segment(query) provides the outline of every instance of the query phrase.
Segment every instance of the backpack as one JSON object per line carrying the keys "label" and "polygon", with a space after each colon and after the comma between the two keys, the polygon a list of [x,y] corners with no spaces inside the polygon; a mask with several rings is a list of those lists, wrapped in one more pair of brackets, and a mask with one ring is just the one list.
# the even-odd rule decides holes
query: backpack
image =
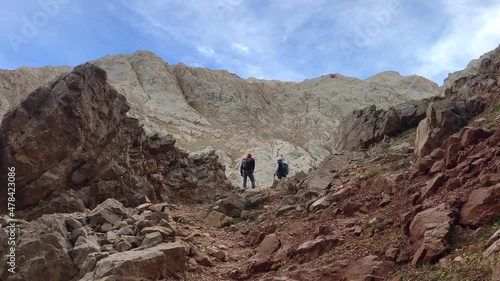
{"label": "backpack", "polygon": [[289,171],[288,164],[284,162],[282,164],[282,169],[283,169],[282,173],[284,176],[285,177],[287,176]]}
{"label": "backpack", "polygon": [[278,162],[279,167],[278,169],[278,173],[280,177],[286,177],[288,174],[288,164],[284,162],[280,162],[282,161]]}
{"label": "backpack", "polygon": [[250,165],[250,159],[248,158],[243,158],[241,166],[243,170],[248,170]]}

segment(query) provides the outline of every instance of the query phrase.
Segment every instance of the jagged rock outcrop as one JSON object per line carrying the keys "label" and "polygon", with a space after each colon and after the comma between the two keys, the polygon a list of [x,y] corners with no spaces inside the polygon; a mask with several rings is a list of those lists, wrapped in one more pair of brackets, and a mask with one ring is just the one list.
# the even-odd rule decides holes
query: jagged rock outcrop
{"label": "jagged rock outcrop", "polygon": [[360,110],[356,110],[342,120],[335,133],[333,144],[336,150],[342,151],[347,150],[367,149],[373,144],[382,140],[386,136],[393,136],[410,128],[417,126],[420,121],[425,118],[429,100],[422,100],[420,101],[411,101],[400,104],[387,110],[379,109],[374,105],[368,107]]}
{"label": "jagged rock outcrop", "polygon": [[[128,55],[107,56],[91,62],[107,71],[111,85],[129,101],[131,108],[128,115],[139,119],[147,133],[157,132],[171,134],[177,139],[180,146],[191,151],[198,150],[209,145],[221,156],[221,160],[227,167],[226,173],[234,185],[240,185],[239,164],[241,156],[249,150],[256,156],[257,183],[261,186],[268,186],[272,177],[272,168],[277,150],[285,156],[290,165],[290,173],[306,171],[331,153],[331,146],[326,144],[331,138],[340,118],[355,109],[360,109],[375,104],[384,109],[409,100],[425,98],[438,94],[439,88],[435,83],[418,76],[403,76],[395,72],[384,72],[364,80],[347,77],[337,74],[326,75],[298,83],[252,79],[244,80],[229,72],[187,67],[181,64],[170,65],[150,52],[141,51]],[[34,86],[31,90],[46,83],[40,79],[31,79],[29,69],[15,72],[4,71],[4,75],[0,75],[0,95],[5,97],[2,109],[16,105],[26,96],[16,95],[20,83]],[[55,76],[69,69],[51,69]],[[6,111],[0,111],[1,116]]]}
{"label": "jagged rock outcrop", "polygon": [[444,99],[431,104],[427,112],[427,117],[419,125],[415,142],[416,147],[415,152],[417,156],[422,157],[427,155],[442,144],[445,139],[459,130],[469,122],[472,118],[476,116],[484,110],[486,106],[494,104],[500,100],[498,94],[500,91],[500,47],[484,55],[479,59],[471,62],[465,70],[451,74],[445,82],[443,93]]}
{"label": "jagged rock outcrop", "polygon": [[[105,71],[91,64],[84,64],[47,86],[39,88],[28,96],[24,101],[5,116],[0,127],[1,137],[1,167],[5,170],[9,167],[16,167],[16,210],[28,209],[26,215],[32,218],[44,213],[83,211],[84,207],[91,208],[108,198],[114,198],[128,206],[135,206],[145,202],[146,198],[154,201],[181,198],[195,200],[209,197],[229,186],[223,166],[217,162],[218,158],[213,152],[193,157],[175,147],[175,139],[168,135],[146,134],[138,120],[127,116],[130,107],[124,96],[120,94],[107,83],[107,76]],[[5,203],[7,193],[0,194],[0,202]],[[3,183],[7,181],[5,173]]]}
{"label": "jagged rock outcrop", "polygon": [[11,70],[0,70],[0,116],[3,117],[8,110],[16,106],[32,92],[39,87],[44,85],[58,78],[62,74],[71,72],[71,68],[63,66],[53,67],[45,66],[47,67],[38,68],[22,67],[18,69],[10,71]]}
{"label": "jagged rock outcrop", "polygon": [[418,126],[415,141],[415,152],[418,157],[423,157],[430,154],[435,148],[440,147],[447,137],[457,132],[469,122],[472,118],[480,113],[484,110],[485,106],[483,101],[475,97],[455,97],[431,103],[427,109],[426,118],[422,120]]}

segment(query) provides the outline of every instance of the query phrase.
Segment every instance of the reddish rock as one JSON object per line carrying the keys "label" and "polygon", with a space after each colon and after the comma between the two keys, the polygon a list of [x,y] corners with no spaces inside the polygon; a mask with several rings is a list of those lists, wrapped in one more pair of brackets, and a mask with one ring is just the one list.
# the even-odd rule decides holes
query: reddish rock
{"label": "reddish rock", "polygon": [[222,223],[227,216],[225,214],[215,211],[211,211],[207,217],[206,216],[205,220],[208,224],[213,226],[216,227],[221,227],[222,225]]}
{"label": "reddish rock", "polygon": [[411,176],[414,177],[419,175],[423,175],[428,173],[434,164],[435,161],[429,157],[425,157],[421,158],[418,158],[414,164],[412,166],[410,170],[411,172]]}
{"label": "reddish rock", "polygon": [[470,226],[477,227],[482,225],[486,223],[499,216],[500,216],[500,184],[495,184],[497,185],[486,188],[480,188],[472,191],[468,198],[468,201],[464,205],[460,211],[460,224]]}
{"label": "reddish rock", "polygon": [[322,237],[318,237],[317,239],[305,242],[298,247],[295,253],[299,255],[303,255],[312,259],[317,258],[327,251],[331,250],[331,248],[337,244],[338,238],[334,236],[327,236],[326,238]]}
{"label": "reddish rock", "polygon": [[192,249],[192,258],[199,264],[206,267],[213,267],[213,263],[212,262],[206,254],[197,249],[193,248]]}
{"label": "reddish rock", "polygon": [[430,155],[429,155],[431,159],[435,160],[439,160],[444,159],[445,155],[445,151],[444,150],[440,148],[435,148],[437,149],[434,149]]}
{"label": "reddish rock", "polygon": [[248,278],[248,276],[245,271],[246,270],[238,269],[234,269],[228,272],[228,277],[234,280],[243,280]]}
{"label": "reddish rock", "polygon": [[121,242],[116,243],[115,248],[116,248],[118,252],[122,252],[130,250],[132,247],[132,245],[128,242],[124,240],[119,241]]}
{"label": "reddish rock", "polygon": [[320,256],[323,252],[326,245],[326,241],[325,240],[321,238],[317,238],[317,239],[305,242],[298,247],[296,251],[296,254],[306,256],[312,259],[314,259]]}
{"label": "reddish rock", "polygon": [[480,128],[465,127],[462,133],[461,144],[465,146],[477,144],[479,142],[491,136],[493,134],[492,133]]}
{"label": "reddish rock", "polygon": [[296,194],[298,190],[298,186],[295,184],[291,182],[286,182],[284,186],[285,194],[290,195],[294,195]]}
{"label": "reddish rock", "polygon": [[448,148],[448,147],[452,145],[453,144],[460,144],[461,142],[461,138],[457,135],[452,135],[445,140],[441,146],[441,150],[442,148],[445,152]]}
{"label": "reddish rock", "polygon": [[387,177],[390,179],[390,180],[396,183],[397,183],[405,179],[405,175],[402,173],[396,173],[398,174],[393,174]]}
{"label": "reddish rock", "polygon": [[437,174],[433,179],[429,180],[424,188],[422,188],[420,197],[420,201],[421,201],[427,198],[432,195],[437,193],[438,189],[443,185],[445,178],[443,174]]}
{"label": "reddish rock", "polygon": [[436,161],[431,168],[429,172],[429,175],[434,175],[438,173],[442,173],[445,172],[446,169],[445,160],[443,159]]}
{"label": "reddish rock", "polygon": [[258,244],[262,241],[264,237],[260,234],[262,233],[256,230],[253,230],[249,232],[245,238],[245,244],[250,246]]}
{"label": "reddish rock", "polygon": [[449,247],[448,241],[450,232],[454,221],[454,213],[444,204],[439,205],[439,206],[425,210],[417,214],[410,225],[410,240],[417,250],[413,258],[412,263],[413,266],[419,266],[428,263],[435,262]]}
{"label": "reddish rock", "polygon": [[379,202],[378,206],[381,207],[381,208],[386,206],[390,204],[392,201],[391,197],[388,195],[383,195],[383,197],[381,201]]}
{"label": "reddish rock", "polygon": [[352,195],[354,190],[352,186],[347,186],[336,191],[335,193],[331,194],[331,200],[336,201],[341,201],[346,199],[350,196]]}
{"label": "reddish rock", "polygon": [[248,275],[250,275],[258,273],[266,272],[270,270],[273,264],[273,262],[269,260],[256,260],[258,261],[253,261],[250,265],[248,269]]}
{"label": "reddish rock", "polygon": [[351,263],[346,269],[344,275],[345,280],[374,280],[381,281],[386,280],[389,276],[396,268],[396,264],[392,261],[382,260],[377,256],[372,255],[362,258]]}
{"label": "reddish rock", "polygon": [[449,179],[448,179],[444,186],[444,189],[448,191],[450,191],[454,190],[458,188],[462,185],[461,180],[460,178],[451,178]]}
{"label": "reddish rock", "polygon": [[357,204],[350,201],[347,201],[343,207],[342,208],[342,213],[347,216],[351,216],[352,215],[359,210],[360,210],[361,206]]}
{"label": "reddish rock", "polygon": [[238,194],[230,194],[228,197],[220,201],[219,205],[222,212],[228,216],[233,217],[238,217],[242,214],[241,213],[249,203],[246,199],[246,198]]}
{"label": "reddish rock", "polygon": [[488,174],[486,175],[481,175],[479,178],[482,186],[485,187],[486,187],[498,184],[500,183],[500,174]]}
{"label": "reddish rock", "polygon": [[281,243],[277,235],[273,233],[268,235],[264,238],[260,244],[257,249],[257,253],[259,257],[260,258],[269,259],[275,251],[279,249],[281,245]]}
{"label": "reddish rock", "polygon": [[399,249],[397,248],[392,247],[388,249],[387,250],[385,253],[385,258],[388,260],[392,261],[396,261],[399,253]]}
{"label": "reddish rock", "polygon": [[451,178],[455,178],[459,176],[462,171],[461,168],[457,167],[456,167],[452,169],[450,169],[445,171],[445,177],[449,179]]}
{"label": "reddish rock", "polygon": [[[315,268],[311,268],[303,267],[297,270],[294,270],[287,274],[287,278],[288,277],[292,279],[284,279],[287,281],[311,280],[324,281],[335,281],[346,280],[342,276],[340,266],[333,265],[329,265],[324,267]],[[278,281],[277,279],[272,281]]]}
{"label": "reddish rock", "polygon": [[449,169],[454,168],[457,164],[457,162],[459,154],[463,147],[459,144],[453,144],[449,146],[446,152],[446,168]]}
{"label": "reddish rock", "polygon": [[272,259],[275,268],[278,265],[285,264],[293,255],[293,250],[290,246],[286,245],[284,245],[277,251]]}
{"label": "reddish rock", "polygon": [[372,183],[372,185],[373,187],[378,189],[381,188],[388,191],[392,194],[396,193],[397,189],[397,185],[396,184],[392,179],[385,175],[378,175],[380,176],[376,176]]}
{"label": "reddish rock", "polygon": [[328,226],[324,225],[320,225],[318,228],[318,230],[316,234],[315,233],[315,237],[321,236],[324,235],[329,235],[331,232],[330,228]]}

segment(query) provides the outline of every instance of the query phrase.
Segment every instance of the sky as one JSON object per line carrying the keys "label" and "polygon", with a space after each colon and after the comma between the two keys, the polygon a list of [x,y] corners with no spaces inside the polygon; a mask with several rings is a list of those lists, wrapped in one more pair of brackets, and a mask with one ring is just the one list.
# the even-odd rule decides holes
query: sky
{"label": "sky", "polygon": [[432,80],[441,86],[448,73],[465,68],[469,61],[497,47],[500,41],[500,1],[496,0],[269,0],[117,0],[113,1],[91,0],[2,0],[0,15],[0,69],[13,69],[23,66],[67,65],[74,66],[103,56],[145,50],[153,52],[170,64],[183,63],[190,66],[227,70],[243,78],[253,77],[272,80],[299,81],[333,73],[364,79],[382,71],[393,70],[405,75],[417,74]]}

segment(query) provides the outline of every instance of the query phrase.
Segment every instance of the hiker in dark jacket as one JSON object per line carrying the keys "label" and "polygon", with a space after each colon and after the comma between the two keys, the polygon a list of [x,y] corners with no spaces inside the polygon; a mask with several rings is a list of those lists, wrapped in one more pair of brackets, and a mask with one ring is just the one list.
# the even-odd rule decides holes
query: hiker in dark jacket
{"label": "hiker in dark jacket", "polygon": [[250,153],[247,153],[245,158],[243,158],[240,168],[240,173],[243,178],[243,188],[246,189],[247,177],[251,180],[252,189],[256,188],[255,187],[255,181],[254,177],[255,161]]}
{"label": "hiker in dark jacket", "polygon": [[285,173],[284,175],[283,158],[280,156],[278,156],[276,160],[276,164],[274,176],[276,177],[277,176],[279,181],[282,178],[286,177]]}

